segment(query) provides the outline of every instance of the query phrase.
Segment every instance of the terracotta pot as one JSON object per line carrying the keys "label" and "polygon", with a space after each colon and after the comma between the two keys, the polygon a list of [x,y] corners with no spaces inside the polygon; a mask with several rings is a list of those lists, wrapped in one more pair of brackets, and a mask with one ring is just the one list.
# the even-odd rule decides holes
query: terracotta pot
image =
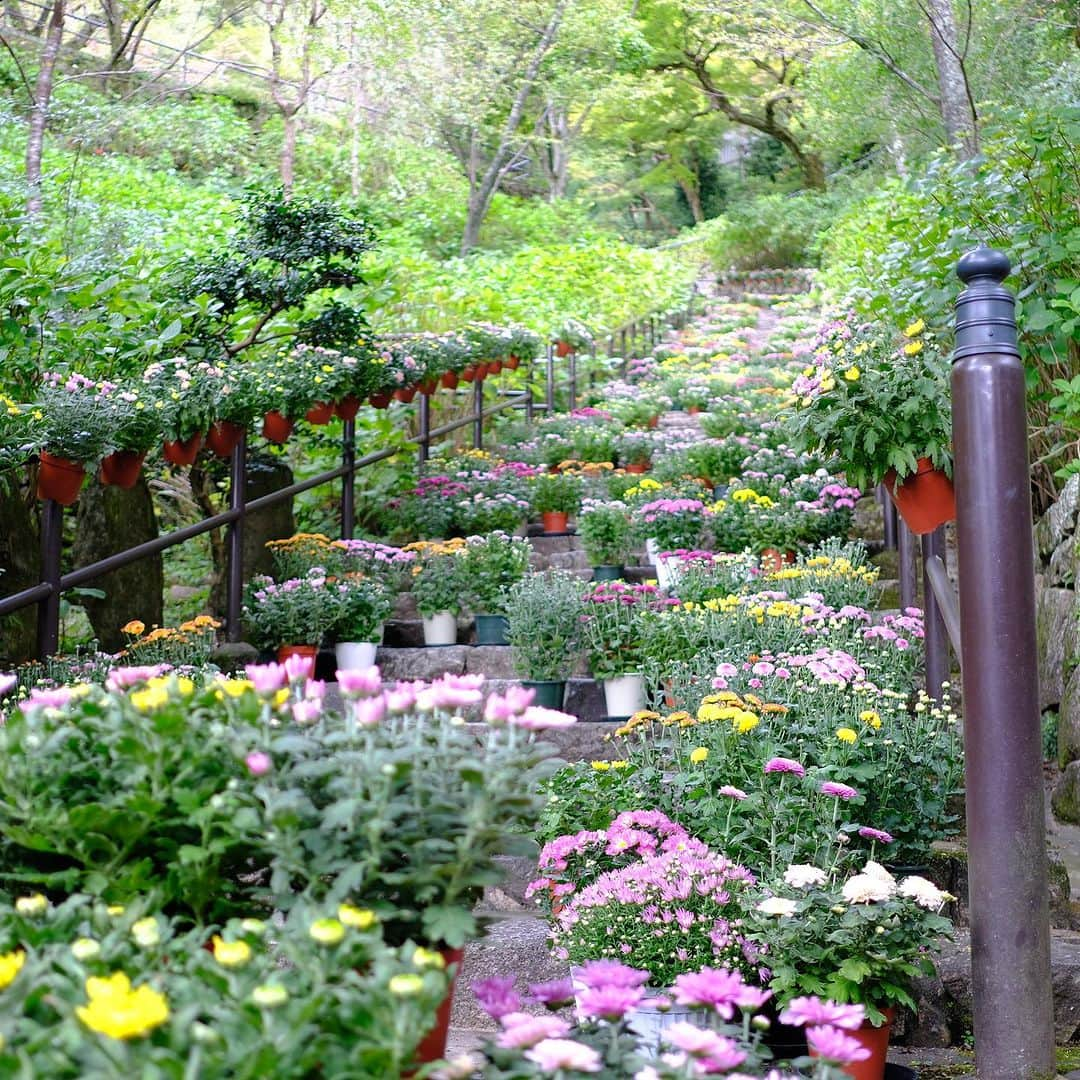
{"label": "terracotta pot", "polygon": [[475,379],[482,381],[487,377],[489,368],[487,363],[481,363],[476,365]]}
{"label": "terracotta pot", "polygon": [[165,441],[163,445],[163,455],[168,462],[180,466],[191,466],[203,444],[203,437],[201,433],[192,436],[185,440]]}
{"label": "terracotta pot", "polygon": [[544,534],[563,533],[567,532],[568,516],[567,512],[551,511],[541,513]]}
{"label": "terracotta pot", "polygon": [[354,420],[362,403],[361,399],[353,395],[348,395],[334,405],[334,412],[341,420],[346,421]]}
{"label": "terracotta pot", "polygon": [[400,402],[405,403],[411,403],[416,396],[417,390],[416,386],[400,387],[393,392],[393,397]]}
{"label": "terracotta pot", "polygon": [[228,458],[239,443],[244,431],[243,425],[225,420],[219,420],[212,424],[206,436],[206,446],[217,456],[221,458]]}
{"label": "terracotta pot", "polygon": [[138,480],[146,454],[133,451],[115,451],[103,459],[100,474],[101,482],[106,485],[116,486],[123,489],[131,489]]}
{"label": "terracotta pot", "polygon": [[663,679],[664,697],[664,702],[666,707],[673,710],[677,707],[677,702],[673,688],[674,683],[672,679]]}
{"label": "terracotta pot", "polygon": [[654,429],[658,428],[659,422],[659,416],[654,414],[649,420],[647,426],[650,429]]}
{"label": "terracotta pot", "polygon": [[369,403],[376,409],[386,409],[389,405],[392,399],[392,394],[388,393],[372,393],[368,399]]}
{"label": "terracotta pot", "polygon": [[44,500],[50,499],[61,505],[66,506],[73,504],[78,497],[85,474],[85,468],[82,464],[41,451],[37,479],[37,498]]}
{"label": "terracotta pot", "polygon": [[650,464],[646,462],[644,463],[630,463],[625,466],[625,472],[631,474],[644,474],[649,470]]}
{"label": "terracotta pot", "polygon": [[575,351],[572,345],[568,342],[560,339],[556,342],[555,349],[556,356],[560,357],[564,357]]}
{"label": "terracotta pot", "polygon": [[689,405],[686,410],[688,415],[693,416],[699,415],[702,410],[700,406],[694,405]]}
{"label": "terracotta pot", "polygon": [[313,661],[317,659],[318,653],[318,646],[312,645],[284,644],[277,649],[277,659],[278,663],[283,663],[291,656],[311,657]]}
{"label": "terracotta pot", "polygon": [[458,372],[448,371],[443,373],[440,379],[440,385],[447,390],[453,390],[457,388],[459,379]]}
{"label": "terracotta pot", "polygon": [[332,403],[322,403],[315,405],[305,413],[305,419],[310,423],[314,425],[320,426],[328,424],[334,416],[334,407]]}
{"label": "terracotta pot", "polygon": [[770,547],[762,550],[759,556],[762,568],[765,572],[777,572],[784,566],[784,556],[779,549]]}
{"label": "terracotta pot", "polygon": [[[883,1080],[885,1074],[886,1060],[892,1026],[895,1016],[895,1010],[891,1007],[882,1010],[886,1017],[886,1022],[877,1028],[866,1022],[858,1029],[844,1033],[856,1040],[870,1051],[870,1058],[845,1066],[842,1072],[853,1080]],[[811,1047],[809,1056],[817,1057]]]}
{"label": "terracotta pot", "polygon": [[488,363],[488,373],[491,375],[499,374],[502,370],[503,365],[501,360],[496,360]]}
{"label": "terracotta pot", "polygon": [[275,410],[265,413],[262,434],[269,441],[278,444],[282,444],[286,442],[293,431],[294,423],[279,412]]}
{"label": "terracotta pot", "polygon": [[461,381],[468,383],[472,383],[476,376],[476,369],[475,365],[467,365],[460,374]]}
{"label": "terracotta pot", "polygon": [[920,535],[933,532],[937,527],[956,518],[955,494],[952,482],[944,471],[935,469],[929,458],[919,458],[917,464],[917,472],[897,484],[896,470],[889,470],[884,477],[884,484],[899,513],[913,533]]}
{"label": "terracotta pot", "polygon": [[521,362],[521,358],[515,355],[511,355],[505,360],[504,365],[508,370],[517,370]]}
{"label": "terracotta pot", "polygon": [[446,996],[438,1008],[434,1025],[421,1040],[417,1048],[415,1058],[418,1064],[424,1064],[436,1061],[444,1057],[445,1053],[455,986],[462,965],[464,950],[459,948],[440,947],[438,951],[442,956],[448,968],[455,968]]}
{"label": "terracotta pot", "polygon": [[419,385],[419,390],[423,395],[428,396],[433,395],[438,387],[438,380],[433,378],[423,380]]}

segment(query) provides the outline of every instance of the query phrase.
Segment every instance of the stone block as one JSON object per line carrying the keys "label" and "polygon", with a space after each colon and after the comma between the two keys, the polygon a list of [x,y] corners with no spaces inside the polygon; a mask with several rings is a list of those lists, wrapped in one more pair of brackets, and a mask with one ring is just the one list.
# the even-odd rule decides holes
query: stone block
{"label": "stone block", "polygon": [[1080,824],[1080,760],[1073,760],[1067,764],[1058,779],[1052,793],[1051,804],[1054,815],[1058,820],[1072,824]]}
{"label": "stone block", "polygon": [[513,680],[516,676],[512,661],[512,649],[507,646],[472,646],[467,649],[465,657],[466,672],[473,674],[482,674],[491,679]]}
{"label": "stone block", "polygon": [[537,535],[527,537],[535,553],[540,556],[549,558],[556,554],[563,554],[577,550],[583,550],[580,538],[575,535]]}
{"label": "stone block", "polygon": [[1072,761],[1080,758],[1080,667],[1075,667],[1067,674],[1059,708],[1058,733],[1058,764],[1063,768]]}
{"label": "stone block", "polygon": [[1043,516],[1035,526],[1034,533],[1035,544],[1039,555],[1046,558],[1058,548],[1067,537],[1073,535],[1076,530],[1078,512],[1080,512],[1080,473],[1070,477],[1057,501]]}
{"label": "stone block", "polygon": [[391,618],[396,621],[414,621],[420,619],[416,604],[415,598],[411,592],[401,592],[395,597],[394,608]]}
{"label": "stone block", "polygon": [[584,721],[602,721],[606,719],[606,708],[602,685],[591,679],[575,679],[568,682],[565,703],[566,710]]}
{"label": "stone block", "polygon": [[1040,710],[1062,703],[1065,686],[1065,665],[1076,655],[1078,618],[1076,594],[1070,589],[1051,587],[1044,576],[1038,575],[1036,579],[1036,625],[1039,674]]}
{"label": "stone block", "polygon": [[469,646],[453,646],[424,648],[381,648],[377,651],[376,662],[382,673],[384,680],[412,681],[417,680],[431,681],[445,674],[465,674]]}
{"label": "stone block", "polygon": [[252,645],[245,642],[224,642],[216,647],[210,658],[211,663],[217,665],[224,673],[241,673],[246,665],[258,662],[260,652]]}

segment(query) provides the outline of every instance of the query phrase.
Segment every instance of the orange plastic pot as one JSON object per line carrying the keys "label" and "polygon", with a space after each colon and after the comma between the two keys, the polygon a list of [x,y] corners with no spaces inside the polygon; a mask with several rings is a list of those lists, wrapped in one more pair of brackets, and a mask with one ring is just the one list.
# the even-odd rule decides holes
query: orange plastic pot
{"label": "orange plastic pot", "polygon": [[551,511],[541,513],[543,531],[547,534],[558,533],[566,533],[568,524],[568,516],[567,512]]}
{"label": "orange plastic pot", "polygon": [[146,454],[133,451],[116,451],[104,458],[101,465],[100,477],[102,484],[116,486],[122,489],[131,489],[138,480]]}
{"label": "orange plastic pot", "polygon": [[647,462],[640,462],[638,463],[630,463],[625,466],[625,472],[631,474],[644,474],[649,470],[650,464]]}
{"label": "orange plastic pot", "polygon": [[515,355],[511,355],[505,360],[504,365],[508,370],[515,370],[520,366],[521,358]]}
{"label": "orange plastic pot", "polygon": [[458,373],[451,371],[447,371],[442,374],[440,381],[441,386],[448,390],[454,390],[458,385]]}
{"label": "orange plastic pot", "polygon": [[265,413],[262,434],[268,441],[278,444],[286,443],[293,430],[294,422],[275,410]]}
{"label": "orange plastic pot", "polygon": [[277,659],[278,663],[283,663],[291,656],[310,657],[313,661],[317,658],[318,652],[318,646],[312,645],[305,645],[288,644],[280,646],[277,650]]}
{"label": "orange plastic pot", "polygon": [[486,363],[481,363],[476,365],[475,378],[481,381],[486,378],[489,372],[489,365]]}
{"label": "orange plastic pot", "polygon": [[424,379],[419,385],[419,391],[425,396],[429,396],[433,395],[438,387],[438,379]]}
{"label": "orange plastic pot", "polygon": [[203,435],[199,433],[184,440],[175,440],[165,441],[163,445],[163,455],[168,462],[180,466],[191,466],[203,444]]}
{"label": "orange plastic pot", "polygon": [[220,420],[212,424],[206,436],[206,446],[217,456],[221,458],[228,458],[239,443],[244,431],[243,425],[225,420]]}
{"label": "orange plastic pot", "polygon": [[305,419],[311,424],[320,426],[328,424],[334,416],[334,407],[332,403],[320,403],[307,410],[305,414]]}
{"label": "orange plastic pot", "polygon": [[569,342],[560,339],[556,342],[555,349],[556,356],[560,357],[564,357],[575,351],[573,347]]}
{"label": "orange plastic pot", "polygon": [[468,383],[472,383],[476,376],[476,369],[475,365],[467,365],[460,374],[461,381]]}
{"label": "orange plastic pot", "polygon": [[[845,1033],[856,1040],[866,1049],[870,1051],[870,1056],[862,1061],[844,1066],[841,1072],[853,1080],[883,1080],[892,1025],[895,1017],[895,1010],[890,1007],[882,1010],[886,1017],[885,1023],[877,1027],[873,1026],[866,1020],[860,1028]],[[818,1057],[811,1047],[810,1057]]]}
{"label": "orange plastic pot", "polygon": [[503,365],[501,360],[496,360],[488,363],[488,374],[492,375],[499,374],[502,370]]}
{"label": "orange plastic pot", "polygon": [[900,515],[913,533],[919,535],[932,532],[943,524],[956,518],[955,494],[952,482],[943,470],[936,469],[929,458],[919,458],[917,464],[917,471],[898,484],[895,470],[891,470],[884,476],[884,484]]}
{"label": "orange plastic pot", "polygon": [[348,395],[334,405],[334,412],[342,421],[349,421],[355,419],[361,405],[361,399],[353,395]]}
{"label": "orange plastic pot", "polygon": [[411,403],[416,396],[417,390],[417,386],[409,386],[396,389],[393,394],[393,397],[400,402],[405,403]]}
{"label": "orange plastic pot", "polygon": [[463,948],[449,948],[444,946],[438,949],[448,968],[454,966],[454,972],[446,996],[437,1009],[435,1023],[419,1043],[415,1057],[418,1064],[425,1064],[439,1060],[445,1056],[455,985],[460,972],[464,953]]}
{"label": "orange plastic pot", "polygon": [[702,410],[700,406],[692,405],[688,406],[686,410],[688,415],[693,416],[699,415]]}
{"label": "orange plastic pot", "polygon": [[770,547],[762,550],[759,557],[762,565],[762,569],[768,572],[777,572],[787,565],[795,563],[796,553],[790,550],[782,552],[778,549]]}
{"label": "orange plastic pot", "polygon": [[650,429],[656,429],[659,424],[659,415],[653,415],[649,420],[647,426]]}
{"label": "orange plastic pot", "polygon": [[71,505],[77,500],[85,475],[85,467],[80,463],[56,456],[42,450],[39,455],[39,462],[36,493],[38,498],[44,500],[52,500],[63,506]]}
{"label": "orange plastic pot", "polygon": [[374,393],[369,396],[368,400],[372,407],[379,409],[386,409],[389,405],[392,399],[392,394],[388,393]]}

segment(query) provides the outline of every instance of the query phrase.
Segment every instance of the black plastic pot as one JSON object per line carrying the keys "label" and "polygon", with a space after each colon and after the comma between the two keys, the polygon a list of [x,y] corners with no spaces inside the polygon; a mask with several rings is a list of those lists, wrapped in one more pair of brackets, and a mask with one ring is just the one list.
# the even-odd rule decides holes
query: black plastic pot
{"label": "black plastic pot", "polygon": [[504,646],[508,644],[507,632],[508,626],[506,617],[501,615],[477,614],[475,618],[476,638],[476,644],[487,646]]}
{"label": "black plastic pot", "polygon": [[624,565],[607,564],[593,567],[593,581],[597,582],[622,580],[625,576],[625,569]]}
{"label": "black plastic pot", "polygon": [[522,686],[536,690],[534,705],[560,710],[563,708],[566,681],[523,681]]}

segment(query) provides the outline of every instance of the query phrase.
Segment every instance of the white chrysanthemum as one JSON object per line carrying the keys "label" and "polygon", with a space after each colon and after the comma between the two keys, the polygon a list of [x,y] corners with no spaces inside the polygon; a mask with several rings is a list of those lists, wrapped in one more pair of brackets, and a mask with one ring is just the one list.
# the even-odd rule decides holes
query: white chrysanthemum
{"label": "white chrysanthemum", "polygon": [[794,914],[797,905],[794,900],[781,897],[770,897],[757,904],[757,910],[767,915],[774,916],[789,917]]}
{"label": "white chrysanthemum", "polygon": [[896,886],[896,881],[892,874],[879,863],[873,860],[868,860],[865,865],[862,873],[876,878],[886,883],[892,887],[890,895],[895,892]]}
{"label": "white chrysanthemum", "polygon": [[876,875],[861,873],[850,878],[843,886],[842,893],[846,902],[852,904],[873,903],[886,901],[892,897],[896,890],[895,884],[892,880],[886,881]]}
{"label": "white chrysanthemum", "polygon": [[809,864],[791,864],[783,874],[785,883],[796,888],[808,888],[824,884],[827,879],[826,873],[819,868]]}
{"label": "white chrysanthemum", "polygon": [[940,911],[946,902],[952,898],[950,894],[940,889],[927,879],[919,876],[911,876],[904,879],[900,887],[900,894],[914,900],[918,905],[933,911]]}

